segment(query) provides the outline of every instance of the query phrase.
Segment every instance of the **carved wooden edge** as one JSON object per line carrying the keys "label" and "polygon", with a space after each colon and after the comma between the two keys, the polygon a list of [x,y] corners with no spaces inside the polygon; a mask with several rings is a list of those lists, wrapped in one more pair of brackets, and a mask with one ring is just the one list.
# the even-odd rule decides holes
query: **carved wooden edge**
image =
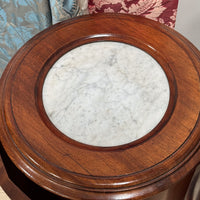
{"label": "carved wooden edge", "polygon": [[[45,199],[52,200],[60,199],[65,199],[67,198],[62,198],[54,195],[53,193],[49,192],[42,188],[41,188],[24,176],[24,174],[16,168],[5,152],[0,144],[1,148],[0,163],[0,184],[6,193],[11,199],[16,200],[28,200],[32,199],[32,200]],[[144,200],[170,200],[174,199],[178,200],[182,200],[185,196],[186,191],[190,181],[193,174],[193,170],[185,177],[175,184],[172,185],[167,189]],[[187,194],[187,199],[184,200],[192,200],[191,198],[192,196]],[[1,154],[5,163],[7,167],[5,168],[1,158]],[[9,177],[7,174],[6,169],[8,169],[8,171]],[[24,187],[22,186],[27,185]]]}
{"label": "carved wooden edge", "polygon": [[[176,103],[177,97],[177,87],[175,78],[173,73],[170,67],[167,63],[164,57],[150,47],[146,44],[142,44],[142,41],[135,40],[127,38],[125,35],[122,39],[121,35],[114,35],[110,34],[110,35],[99,36],[94,38],[93,37],[83,38],[78,43],[74,42],[69,44],[67,44],[53,54],[47,61],[44,66],[41,70],[36,85],[37,90],[36,91],[37,103],[38,111],[41,116],[41,118],[51,131],[63,140],[70,144],[78,146],[79,148],[88,149],[94,151],[105,151],[124,150],[130,148],[134,146],[140,145],[148,139],[156,135],[164,126],[168,121],[174,109]],[[42,91],[44,82],[47,74],[55,62],[62,56],[71,50],[80,46],[86,44],[94,42],[101,42],[106,41],[121,42],[129,44],[141,49],[146,52],[154,58],[161,65],[164,72],[167,77],[169,84],[170,93],[170,97],[168,107],[166,112],[158,124],[147,134],[141,138],[129,143],[121,145],[109,147],[103,147],[93,146],[81,143],[70,138],[65,135],[59,130],[58,130],[50,120],[48,116],[45,111],[42,99]]]}
{"label": "carved wooden edge", "polygon": [[[183,173],[185,173],[182,168],[183,166],[182,164],[179,169],[179,166],[178,168],[174,170],[173,174],[168,173],[170,177],[167,177],[163,178],[163,180],[165,183],[165,187],[160,187],[160,182],[159,184],[154,182],[152,185],[147,186],[146,189],[148,190],[147,195],[152,194],[156,191],[155,190],[156,187],[158,191],[158,188],[164,190],[168,185],[169,184],[177,182],[173,179],[179,179],[180,175]],[[23,172],[25,169],[30,172],[28,168],[29,163],[28,163],[26,159],[25,161],[23,157],[19,158],[19,155],[18,155],[17,159],[19,159],[19,162],[17,162],[18,166],[20,162],[20,167]],[[195,163],[199,162],[199,157],[195,155],[199,154],[199,150],[197,147],[191,154],[188,159],[190,159],[193,155],[195,156],[191,159],[195,160]],[[16,154],[12,152],[13,153],[9,152],[10,150],[7,151],[10,153],[11,159],[15,160],[16,163]],[[185,165],[188,171],[192,169],[193,167],[193,165],[188,165],[188,163],[185,164]],[[91,195],[95,198],[96,193],[94,191],[94,194]],[[25,174],[29,177],[31,175],[27,174]],[[124,195],[122,191],[120,194],[123,195]],[[112,195],[113,198],[115,198],[115,195]],[[22,162],[21,158],[24,160],[22,164]],[[50,180],[49,185],[52,184]],[[138,193],[140,193],[140,190],[138,190]],[[47,188],[50,190],[51,190],[51,188]],[[131,195],[129,192],[129,196]],[[34,180],[37,182],[39,181]],[[46,187],[45,184],[44,187]],[[127,191],[126,194],[128,194]],[[135,198],[137,198],[136,195]],[[40,176],[39,173],[38,175]],[[70,187],[69,190],[71,189]],[[17,150],[16,148],[15,150]],[[155,189],[154,187],[155,185]],[[61,195],[63,195],[62,193]],[[110,194],[109,195],[110,197]]]}
{"label": "carved wooden edge", "polygon": [[[1,148],[0,163],[0,186],[2,186],[4,190],[9,197],[14,200],[28,200],[33,199],[31,200],[45,199],[52,200],[60,199],[65,199],[67,198],[62,198],[54,195],[42,188],[41,188],[24,176],[24,174],[16,168],[5,152],[0,144]],[[170,200],[174,199],[179,200],[183,200],[184,197],[193,172],[189,174],[177,183],[175,185],[171,185],[168,189],[161,192],[149,198],[145,199],[146,200]],[[5,168],[1,158],[1,154],[2,155],[4,162],[7,166],[5,170]],[[8,169],[9,178],[6,171],[6,170],[7,169]],[[192,198],[189,198],[185,200],[189,200]],[[22,186],[26,185],[26,187]],[[189,197],[191,197],[190,194]]]}
{"label": "carved wooden edge", "polygon": [[189,186],[184,200],[196,200],[200,199],[200,166],[199,164],[196,168],[193,176]]}
{"label": "carved wooden edge", "polygon": [[[0,142],[0,185],[4,191],[9,197],[10,198],[14,200],[30,200],[19,188],[12,180],[9,176],[9,173],[7,171],[7,167],[6,169],[2,158],[3,156],[3,149]],[[15,173],[15,171],[12,172]]]}

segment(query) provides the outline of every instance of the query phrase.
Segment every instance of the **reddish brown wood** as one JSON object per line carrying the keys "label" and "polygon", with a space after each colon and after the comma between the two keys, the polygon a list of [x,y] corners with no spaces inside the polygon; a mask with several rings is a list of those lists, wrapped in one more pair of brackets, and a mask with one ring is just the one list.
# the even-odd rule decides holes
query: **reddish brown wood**
{"label": "reddish brown wood", "polygon": [[[183,200],[185,198],[186,192],[188,188],[188,186],[191,180],[192,174],[193,176],[193,171],[191,171],[188,175],[181,180],[175,184],[172,184],[168,189],[163,191],[159,193],[158,194],[144,200],[173,200],[178,199]],[[188,198],[187,200],[189,200]]]}
{"label": "reddish brown wood", "polygon": [[0,154],[0,185],[6,193],[11,199],[18,200],[30,200],[12,181],[8,176],[2,160]]}
{"label": "reddish brown wood", "polygon": [[[11,162],[3,150],[1,150],[1,152],[7,167],[6,167],[8,171],[12,171],[12,173],[7,172],[11,175],[8,177],[7,173],[2,160],[0,156],[0,185],[11,199],[16,200],[25,200],[36,199],[34,200],[43,199],[54,200],[58,199],[62,199],[62,198],[54,196],[54,195],[37,186],[25,177]],[[193,176],[193,171],[182,180],[168,188],[168,189],[159,193],[158,194],[144,200],[170,200],[174,198],[176,195],[176,199],[183,199],[187,190],[188,186],[189,182],[190,183],[190,187],[188,190],[186,199],[189,200],[193,198],[194,194],[194,187],[192,187],[196,184],[195,177],[199,175],[199,170],[195,170],[195,175],[193,178],[191,184],[190,182],[192,174]]]}
{"label": "reddish brown wood", "polygon": [[185,200],[191,200],[200,199],[200,186],[199,188],[200,180],[200,164],[196,169],[191,181],[189,186],[187,190],[187,194],[185,196]]}
{"label": "reddish brown wood", "polygon": [[[57,200],[57,199],[61,200],[64,198],[59,197],[56,195],[42,188],[33,182],[22,173],[12,162],[9,158],[4,150],[1,146],[1,143],[0,146],[0,150],[1,154],[0,159],[0,185],[8,196],[13,200],[36,200],[40,199]],[[0,198],[1,200],[5,200],[3,199]]]}
{"label": "reddish brown wood", "polygon": [[[200,142],[200,121],[199,117],[200,99],[199,77],[200,69],[200,58],[198,50],[184,38],[168,27],[144,18],[126,15],[104,14],[103,15],[85,16],[60,23],[44,31],[36,36],[20,49],[8,65],[1,80],[0,101],[0,116],[1,132],[0,139],[8,155],[12,161],[27,177],[40,186],[62,197],[73,199],[145,199],[177,185],[182,180],[191,173],[200,160],[199,146]],[[65,136],[56,129],[45,114],[42,102],[41,93],[44,79],[48,71],[56,60],[65,53],[78,46],[95,41],[116,41],[131,44],[147,52],[159,62],[166,74],[170,85],[170,104],[164,117],[157,127],[146,136],[136,142],[112,148],[99,148],[81,144]],[[177,194],[174,199],[180,199]]]}

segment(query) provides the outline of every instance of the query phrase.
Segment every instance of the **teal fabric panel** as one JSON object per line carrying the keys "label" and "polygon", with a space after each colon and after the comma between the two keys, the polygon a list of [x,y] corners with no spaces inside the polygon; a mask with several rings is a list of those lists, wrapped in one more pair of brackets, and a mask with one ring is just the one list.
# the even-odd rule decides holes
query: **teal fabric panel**
{"label": "teal fabric panel", "polygon": [[80,6],[80,4],[79,6],[81,0],[49,0],[50,4],[51,11],[52,15],[52,24],[54,24],[70,18],[79,15],[81,11]]}
{"label": "teal fabric panel", "polygon": [[[73,10],[72,8],[76,2],[76,0],[67,0],[68,2],[67,7],[62,7],[67,4],[63,0],[0,0],[0,77],[5,67],[9,61],[21,46],[39,32],[43,30],[51,25],[69,18],[78,14],[77,10]],[[68,10],[75,12],[71,14],[68,11]]]}
{"label": "teal fabric panel", "polygon": [[[52,24],[54,24],[62,21],[66,19],[70,18],[70,14],[66,12],[63,8],[64,0],[49,0],[50,4],[51,11],[52,15]],[[71,2],[74,0],[68,0]]]}

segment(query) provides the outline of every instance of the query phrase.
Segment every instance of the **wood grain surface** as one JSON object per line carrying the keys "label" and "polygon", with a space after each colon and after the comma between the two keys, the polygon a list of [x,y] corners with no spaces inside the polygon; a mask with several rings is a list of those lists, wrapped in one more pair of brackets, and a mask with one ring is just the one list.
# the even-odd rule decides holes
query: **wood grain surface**
{"label": "wood grain surface", "polygon": [[[3,200],[13,199],[16,200],[30,200],[27,196],[9,177],[3,162],[0,154],[0,199]],[[3,153],[2,148],[0,143],[0,151],[3,156]],[[14,169],[13,174],[16,174],[16,172]]]}
{"label": "wood grain surface", "polygon": [[[12,162],[32,181],[41,187],[63,198],[76,199],[143,199],[148,198],[170,188],[175,188],[187,179],[186,187],[194,170],[200,159],[199,147],[200,143],[200,121],[199,117],[200,105],[200,87],[199,83],[200,59],[199,52],[189,41],[173,30],[156,22],[140,17],[118,14],[100,14],[102,15],[86,16],[72,19],[58,24],[40,33],[22,47],[9,63],[1,79],[0,90],[0,125],[0,139],[5,150]],[[54,63],[64,54],[76,47],[85,44],[99,41],[113,41],[126,43],[137,47],[147,52],[160,64],[167,76],[170,88],[170,101],[167,111],[160,123],[149,133],[144,137],[134,142],[124,145],[113,147],[98,147],[82,144],[67,137],[54,127],[45,113],[42,101],[42,86],[47,73]],[[175,198],[177,200],[183,198],[183,192],[179,192]],[[176,193],[174,189],[171,194]]]}

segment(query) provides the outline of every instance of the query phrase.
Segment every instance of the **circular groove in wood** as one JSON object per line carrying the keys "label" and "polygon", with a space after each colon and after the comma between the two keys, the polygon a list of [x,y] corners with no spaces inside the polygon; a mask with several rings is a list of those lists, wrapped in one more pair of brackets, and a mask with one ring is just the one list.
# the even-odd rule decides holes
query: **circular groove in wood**
{"label": "circular groove in wood", "polygon": [[46,76],[42,93],[45,110],[50,120],[62,133],[70,138],[88,145],[104,147],[108,147],[121,145],[132,142],[143,137],[151,131],[162,119],[167,109],[169,101],[169,85],[165,74],[159,64],[149,55],[137,48],[126,44],[114,42],[99,42],[80,46],[70,51],[56,61]]}
{"label": "circular groove in wood", "polygon": [[[86,16],[59,24],[41,33],[26,44],[15,56],[9,64],[1,80],[1,98],[0,103],[1,119],[1,132],[0,139],[7,153],[16,166],[23,171],[35,182],[41,186],[61,196],[73,198],[114,198],[118,199],[122,195],[126,195],[131,198],[139,199],[161,191],[169,185],[177,182],[191,171],[199,161],[199,145],[200,135],[199,110],[200,106],[199,85],[199,71],[200,65],[199,52],[190,43],[177,33],[164,26],[146,19],[125,15],[109,15]],[[124,42],[142,49],[154,57],[163,68],[167,76],[170,86],[170,100],[168,109],[160,125],[149,137],[130,144],[116,147],[109,149],[88,147],[63,138],[58,130],[51,126],[43,110],[43,105],[41,101],[41,91],[44,78],[55,61],[66,52],[78,46],[88,43],[102,40]],[[68,35],[69,31],[74,34]]]}

